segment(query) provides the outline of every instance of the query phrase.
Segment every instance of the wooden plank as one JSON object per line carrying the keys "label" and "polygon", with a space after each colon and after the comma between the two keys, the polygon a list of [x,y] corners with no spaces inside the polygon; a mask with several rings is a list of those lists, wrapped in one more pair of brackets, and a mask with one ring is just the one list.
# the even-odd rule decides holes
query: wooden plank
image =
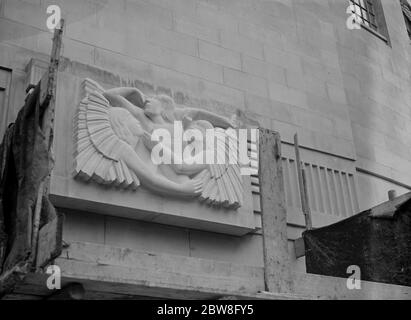
{"label": "wooden plank", "polygon": [[281,155],[281,139],[278,133],[265,129],[260,129],[259,134],[259,175],[261,199],[263,244],[264,266],[264,276],[266,291],[273,292],[290,292],[291,286],[287,232],[287,218]]}
{"label": "wooden plank", "polygon": [[370,216],[374,218],[389,218],[387,219],[393,218],[395,213],[398,209],[400,207],[405,203],[411,200],[411,192],[403,195],[392,200],[390,200],[375,207],[371,209],[371,211]]}
{"label": "wooden plank", "polygon": [[300,156],[299,147],[298,136],[296,133],[294,137],[294,142],[296,159],[297,173],[299,186],[302,209],[305,218],[306,226],[307,231],[312,229],[312,221],[311,214],[308,197],[307,185],[307,181],[305,172],[302,167],[302,164]]}
{"label": "wooden plank", "polygon": [[[216,300],[225,297],[234,297],[239,300],[258,300],[262,299],[279,300],[285,300],[306,299],[311,298],[307,295],[305,296],[289,293],[275,293],[262,291],[254,292],[244,290],[240,291],[230,291],[219,289],[201,288],[203,287],[195,288],[188,283],[178,286],[165,285],[157,282],[147,281],[141,281],[140,283],[113,282],[108,279],[103,280],[96,277],[94,280],[81,278],[68,277],[63,274],[62,281],[62,287],[74,281],[81,283],[85,290],[84,300],[93,299],[130,299],[134,300],[145,299],[186,299],[184,300],[201,299],[203,300],[210,299]],[[28,276],[25,282],[20,285],[13,294],[20,295],[33,295],[45,298],[49,297],[52,291],[48,290],[45,285],[46,281],[46,275],[38,273],[33,273]],[[72,264],[76,266],[73,270],[78,267],[81,268],[83,263],[79,261],[71,261]]]}
{"label": "wooden plank", "polygon": [[[144,300],[161,299],[159,298],[151,297],[147,296],[143,296],[120,294],[112,293],[108,292],[86,291],[84,295],[83,300]],[[1,300],[56,300],[47,296],[41,295],[37,295],[25,293],[15,293],[4,296]],[[34,287],[29,285],[23,285],[24,289],[23,291],[30,292],[32,290],[37,291],[34,289],[29,289],[29,287]],[[63,300],[68,300],[67,298]]]}
{"label": "wooden plank", "polygon": [[[215,299],[223,297],[232,296],[242,299],[297,299],[301,298],[350,299],[411,299],[411,288],[399,286],[362,281],[362,290],[347,290],[347,278],[337,278],[298,273],[291,273],[294,284],[292,292],[288,293],[265,293],[264,289],[256,290],[249,287],[239,288],[242,284],[238,284],[237,289],[232,286],[225,286],[226,282],[223,274],[228,272],[230,266],[235,269],[236,264],[184,257],[188,259],[176,262],[183,257],[152,254],[111,247],[101,250],[106,246],[83,243],[79,243],[71,248],[71,259],[63,258],[56,259],[56,264],[60,266],[62,273],[62,288],[73,282],[78,282],[83,285],[86,293],[84,299],[115,299],[123,297],[129,299],[136,299],[143,297],[185,299]],[[12,294],[49,297],[53,291],[46,288],[46,282],[49,275],[44,273],[33,273],[26,276],[23,283],[19,284]],[[181,266],[181,270],[190,276],[182,280],[177,278],[174,272],[166,272],[167,266],[164,259],[168,259],[168,264],[174,268]],[[138,260],[137,268],[130,267]],[[232,278],[231,282],[235,284],[236,278]],[[67,251],[62,255],[67,257]],[[208,278],[203,277],[208,272]],[[222,280],[223,286],[219,285]]]}
{"label": "wooden plank", "polygon": [[42,77],[40,81],[40,106],[41,104],[42,108],[46,108],[50,101],[52,97],[52,96],[49,95],[49,87],[48,89],[49,81],[49,72],[45,72]]}
{"label": "wooden plank", "polygon": [[41,228],[39,232],[38,243],[38,248],[36,262],[37,268],[45,267],[52,260],[56,258],[61,254],[62,246],[63,214],[57,214],[56,218]]}
{"label": "wooden plank", "polygon": [[304,240],[303,238],[299,238],[294,241],[294,243],[295,255],[297,259],[301,257],[305,256],[305,245]]}
{"label": "wooden plank", "polygon": [[287,206],[294,206],[294,204],[292,196],[293,192],[292,193],[291,186],[289,168],[289,161],[290,160],[286,159],[282,161],[283,167],[284,183],[284,187],[286,203]]}
{"label": "wooden plank", "polygon": [[44,298],[41,296],[26,294],[10,294],[1,298],[1,300],[20,300],[18,301],[25,300],[41,300]]}
{"label": "wooden plank", "polygon": [[[84,285],[86,296],[88,291],[112,293],[126,295],[148,296],[164,298],[179,298],[184,299],[201,298],[208,299],[228,293],[237,295],[252,296],[258,292],[264,290],[264,281],[263,268],[248,266],[222,261],[218,261],[189,257],[150,253],[98,244],[75,242],[65,248],[60,258],[55,260],[54,264],[60,267],[62,276],[62,287],[71,282],[78,282]],[[46,286],[46,280],[49,275],[43,273],[34,278],[30,276],[26,277],[25,286],[34,285],[27,288],[19,286],[14,293],[24,293],[48,296],[52,293]]]}
{"label": "wooden plank", "polygon": [[[247,292],[238,292],[201,287],[196,287],[188,282],[178,285],[161,281],[157,281],[150,275],[146,278],[143,270],[133,270],[117,266],[107,266],[99,264],[92,264],[79,261],[69,260],[59,261],[55,262],[60,266],[63,272],[61,282],[63,287],[72,282],[79,282],[84,286],[86,293],[86,300],[92,292],[96,292],[100,296],[109,296],[113,295],[122,296],[145,296],[154,298],[175,299],[214,299],[223,295],[227,295],[231,293],[239,295],[247,296]],[[47,297],[53,293],[46,286],[47,275],[36,273],[26,277],[25,282],[19,285],[13,293],[41,295]]]}
{"label": "wooden plank", "polygon": [[160,299],[162,298],[137,295],[115,294],[116,293],[104,292],[90,291],[86,291],[85,293],[84,300],[155,300]]}
{"label": "wooden plank", "polygon": [[12,292],[16,285],[18,283],[23,280],[28,272],[29,268],[29,263],[27,262],[23,262],[21,263],[16,265],[10,269],[0,275],[0,297],[11,292]]}
{"label": "wooden plank", "polygon": [[[49,69],[40,82],[40,107],[44,109],[44,113],[42,121],[42,130],[45,136],[45,143],[50,151],[52,143],[52,127],[54,122],[55,96],[57,80],[57,76],[61,49],[64,24],[64,20],[61,20],[61,25],[60,30],[56,28],[54,32],[53,43],[50,61]],[[34,264],[37,256],[37,252],[43,250],[39,245],[39,231],[43,197],[48,195],[48,191],[49,175],[40,184],[38,189],[36,202],[32,225],[31,251],[30,260]],[[61,240],[61,236],[56,235],[52,236],[52,233],[58,233],[57,229],[51,230],[49,226],[46,230],[49,237]],[[58,251],[60,248],[56,248],[52,251]],[[55,225],[57,228],[59,219]],[[47,262],[41,261],[41,265]],[[60,242],[57,246],[61,246],[61,241]],[[50,252],[45,253],[50,255]]]}
{"label": "wooden plank", "polygon": [[85,290],[83,285],[79,283],[71,283],[66,286],[60,290],[57,291],[47,298],[49,300],[83,300],[85,296]]}
{"label": "wooden plank", "polygon": [[[82,281],[86,291],[85,299],[121,299],[121,297],[128,299],[141,299],[141,297],[157,298],[192,299],[220,299],[227,296],[245,300],[256,299],[271,299],[275,300],[306,299],[378,299],[411,300],[411,288],[409,287],[361,281],[361,290],[349,290],[347,287],[347,278],[338,278],[293,272],[294,286],[293,293],[289,294],[277,294],[269,292],[246,293],[222,292],[208,292],[200,290],[195,291],[185,290],[181,288],[165,287],[162,288],[150,286],[152,283],[146,283],[146,286],[117,284],[108,283],[101,280],[95,281],[86,280]],[[21,284],[13,295],[32,296],[47,296],[51,292],[45,287],[46,275],[37,273],[31,274],[26,277],[25,283]],[[79,279],[62,278],[62,285]],[[39,289],[41,287],[43,291]]]}
{"label": "wooden plank", "polygon": [[137,270],[147,270],[158,273],[162,276],[168,273],[172,274],[195,275],[212,278],[233,279],[237,281],[240,277],[242,283],[236,284],[236,287],[244,286],[256,291],[263,289],[263,267],[250,266],[224,261],[220,261],[184,256],[147,252],[126,248],[120,248],[108,245],[82,242],[70,242],[64,249],[60,259],[74,260],[89,263],[118,266],[128,268],[133,268]]}
{"label": "wooden plank", "polygon": [[[47,74],[49,66],[49,61],[45,61],[34,58],[32,58],[26,67],[26,79],[25,86],[23,87],[27,88],[30,86],[36,86],[43,78],[44,74]],[[42,85],[42,88],[45,88],[45,85]]]}
{"label": "wooden plank", "polygon": [[347,286],[347,279],[349,275],[347,273],[347,278],[341,278],[301,273],[293,273],[294,285],[295,291],[302,295],[308,295],[315,299],[328,299],[351,300],[411,300],[411,287],[409,287],[371,282],[365,281],[361,281],[361,290],[350,290]]}
{"label": "wooden plank", "polygon": [[301,209],[301,203],[300,192],[299,187],[297,170],[296,161],[292,159],[289,159],[289,165],[290,171],[289,169],[290,177],[290,181],[293,198],[293,207],[298,208],[299,212]]}
{"label": "wooden plank", "polygon": [[306,225],[306,230],[311,230],[312,228],[312,217],[310,208],[309,203],[307,185],[307,179],[306,172],[307,171],[303,170],[301,171],[302,175],[302,188],[303,192],[302,197],[306,198],[305,199],[304,202],[303,211],[305,219]]}
{"label": "wooden plank", "polygon": [[[40,105],[43,106],[43,104],[48,104],[51,99],[55,97],[58,70],[62,45],[62,39],[64,27],[64,20],[61,20],[60,28],[56,28],[54,31],[53,43],[49,67],[48,65],[48,70],[43,77],[41,81],[40,101]],[[54,106],[50,111],[51,117],[54,113]]]}

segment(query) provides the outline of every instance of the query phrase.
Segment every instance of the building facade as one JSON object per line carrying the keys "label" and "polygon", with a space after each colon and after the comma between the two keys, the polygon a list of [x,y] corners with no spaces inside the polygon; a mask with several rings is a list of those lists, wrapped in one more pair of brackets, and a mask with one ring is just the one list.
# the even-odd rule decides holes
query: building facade
{"label": "building facade", "polygon": [[[300,203],[293,142],[294,133],[299,133],[301,155],[307,174],[309,200],[313,215],[313,227],[319,227],[341,220],[387,200],[387,191],[395,189],[399,195],[411,190],[411,44],[403,11],[404,1],[394,0],[269,0],[69,0],[0,0],[0,135],[15,118],[24,101],[26,85],[40,77],[45,68],[51,48],[52,33],[47,29],[47,7],[58,4],[65,20],[61,69],[57,91],[55,133],[56,177],[66,177],[74,160],[62,151],[73,147],[61,136],[71,137],[71,120],[66,111],[77,108],[82,80],[91,78],[107,89],[122,86],[134,86],[148,93],[162,93],[170,96],[179,104],[202,109],[227,117],[238,114],[250,123],[279,132],[282,140],[284,181],[287,210],[290,268],[294,272],[305,274],[304,258],[295,259],[293,241],[300,237],[305,225]],[[152,218],[138,219],[116,212],[122,205],[104,211],[89,203],[72,205],[62,198],[73,190],[59,189],[53,199],[65,214],[64,241],[68,243],[81,242],[113,247],[220,263],[221,270],[209,271],[224,274],[229,266],[236,266],[237,291],[255,292],[264,290],[261,269],[264,265],[262,246],[259,180],[251,176],[250,199],[253,216],[253,230],[239,236],[225,231],[219,232],[189,224]],[[326,289],[325,296],[350,296],[343,290]],[[309,294],[311,288],[302,286],[296,293]],[[207,279],[202,269],[197,279]]]}

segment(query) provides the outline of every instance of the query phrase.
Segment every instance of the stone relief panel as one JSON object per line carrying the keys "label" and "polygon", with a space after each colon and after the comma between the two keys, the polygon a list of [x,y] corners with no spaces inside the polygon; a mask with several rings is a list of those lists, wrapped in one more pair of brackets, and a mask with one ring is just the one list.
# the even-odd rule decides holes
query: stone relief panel
{"label": "stone relief panel", "polygon": [[119,87],[107,90],[91,79],[85,79],[82,84],[81,97],[74,119],[74,177],[78,180],[100,184],[113,188],[132,190],[136,193],[141,185],[154,193],[183,199],[194,198],[210,206],[236,210],[242,206],[244,201],[243,179],[238,159],[238,137],[234,121],[204,110],[187,107],[175,104],[172,98],[165,95],[147,96],[137,88],[127,87]]}

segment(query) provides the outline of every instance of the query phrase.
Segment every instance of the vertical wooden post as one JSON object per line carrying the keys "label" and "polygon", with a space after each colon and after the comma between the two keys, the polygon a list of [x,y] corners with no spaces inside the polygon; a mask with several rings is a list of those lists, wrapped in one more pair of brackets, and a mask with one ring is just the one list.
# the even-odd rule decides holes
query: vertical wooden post
{"label": "vertical wooden post", "polygon": [[295,151],[296,157],[296,161],[298,180],[299,184],[300,194],[302,209],[305,219],[306,226],[306,230],[312,230],[312,224],[311,213],[309,205],[306,176],[305,170],[302,168],[302,164],[300,156],[299,149],[298,135],[295,133],[294,140]]}
{"label": "vertical wooden post", "polygon": [[[50,149],[52,141],[52,128],[54,117],[55,96],[57,80],[57,75],[61,49],[64,24],[64,20],[61,20],[60,29],[56,28],[54,31],[53,43],[49,68],[40,83],[40,107],[45,109],[42,121],[42,129],[45,135],[45,143]],[[48,178],[41,182],[38,191],[35,210],[33,219],[32,236],[31,245],[32,245],[30,261],[34,262],[37,254],[40,219],[42,204],[42,198],[47,189],[46,183]]]}
{"label": "vertical wooden post", "polygon": [[281,141],[278,133],[265,129],[259,129],[259,173],[262,219],[263,249],[264,257],[264,271],[266,291],[273,292],[289,292],[291,289],[291,284],[288,246],[286,209],[281,152]]}

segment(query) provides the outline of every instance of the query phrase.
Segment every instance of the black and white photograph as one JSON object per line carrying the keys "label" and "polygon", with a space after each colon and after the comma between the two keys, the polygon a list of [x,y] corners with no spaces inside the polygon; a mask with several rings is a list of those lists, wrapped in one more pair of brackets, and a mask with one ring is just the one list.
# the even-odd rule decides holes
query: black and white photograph
{"label": "black and white photograph", "polygon": [[288,300],[287,312],[308,309],[307,301],[411,300],[411,0],[0,0],[0,309],[14,301],[63,300],[86,306],[94,301],[124,301],[139,312],[136,319],[261,319],[264,309],[272,311],[281,301]]}

